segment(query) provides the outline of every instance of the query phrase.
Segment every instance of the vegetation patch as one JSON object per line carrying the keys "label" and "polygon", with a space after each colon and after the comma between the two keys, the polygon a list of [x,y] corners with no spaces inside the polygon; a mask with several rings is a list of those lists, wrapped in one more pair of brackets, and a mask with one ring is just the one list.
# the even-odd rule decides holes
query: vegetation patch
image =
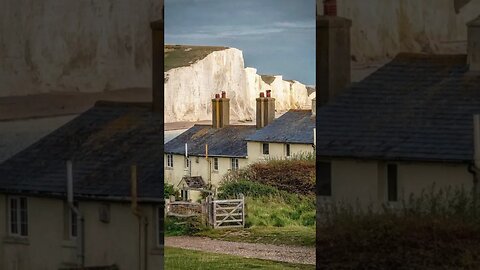
{"label": "vegetation patch", "polygon": [[262,80],[267,84],[271,85],[270,84],[275,80],[275,76],[269,75],[260,75]]}
{"label": "vegetation patch", "polygon": [[356,207],[341,203],[335,205],[321,204],[319,210],[319,217],[317,231],[317,267],[324,269],[480,269],[480,220],[477,203],[472,193],[461,190],[442,190],[436,191],[432,188],[430,192],[426,192],[416,197],[412,196],[399,202],[399,207],[384,207],[376,212],[371,209],[363,211]]}
{"label": "vegetation patch", "polygon": [[165,45],[164,50],[164,71],[166,72],[171,69],[180,67],[189,66],[204,58],[214,51],[218,51],[228,49],[228,47],[212,46],[200,46],[178,45]]}
{"label": "vegetation patch", "polygon": [[314,156],[300,156],[297,158],[289,160],[277,160],[273,159],[266,162],[256,163],[250,165],[245,169],[233,172],[225,176],[223,185],[229,182],[243,180],[254,182],[281,190],[289,193],[314,196],[316,180],[315,176],[316,168]]}
{"label": "vegetation patch", "polygon": [[165,269],[188,270],[194,269],[201,270],[221,270],[228,269],[232,270],[249,269],[270,269],[274,270],[279,269],[315,269],[315,265],[310,265],[294,264],[264,260],[245,258],[237,256],[204,252],[167,247],[165,249]]}

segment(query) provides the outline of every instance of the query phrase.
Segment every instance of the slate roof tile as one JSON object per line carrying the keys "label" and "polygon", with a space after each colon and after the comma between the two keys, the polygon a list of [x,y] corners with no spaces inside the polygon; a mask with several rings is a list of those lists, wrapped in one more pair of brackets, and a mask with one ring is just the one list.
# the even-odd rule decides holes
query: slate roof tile
{"label": "slate roof tile", "polygon": [[445,55],[399,54],[396,58],[360,82],[353,85],[332,101],[317,111],[317,154],[322,157],[340,157],[369,158],[395,160],[414,160],[468,162],[473,158],[473,114],[480,114],[480,74],[468,72],[465,55]]}
{"label": "slate roof tile", "polygon": [[159,200],[163,197],[162,185],[163,181],[163,117],[150,111],[151,105],[146,103],[132,103],[98,102],[95,106],[58,129],[47,135],[32,145],[0,164],[0,191],[4,192],[42,194],[53,196],[65,196],[66,188],[66,160],[71,159],[73,163],[74,192],[76,196],[82,197],[113,198],[126,198],[130,196],[130,167],[133,162],[137,164],[138,189],[139,198]]}

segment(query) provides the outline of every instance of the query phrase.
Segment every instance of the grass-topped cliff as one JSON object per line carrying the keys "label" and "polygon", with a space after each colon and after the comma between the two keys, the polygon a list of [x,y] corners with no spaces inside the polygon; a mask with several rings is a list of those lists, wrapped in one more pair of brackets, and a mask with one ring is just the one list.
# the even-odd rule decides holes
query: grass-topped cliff
{"label": "grass-topped cliff", "polygon": [[216,46],[201,46],[179,45],[164,45],[164,61],[165,72],[171,69],[190,65],[204,58],[214,51],[218,51],[228,49],[228,47]]}

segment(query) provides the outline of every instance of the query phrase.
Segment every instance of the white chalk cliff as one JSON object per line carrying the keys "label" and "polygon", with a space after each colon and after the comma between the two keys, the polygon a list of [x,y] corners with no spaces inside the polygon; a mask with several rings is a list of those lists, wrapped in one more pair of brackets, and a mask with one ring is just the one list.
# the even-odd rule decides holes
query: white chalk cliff
{"label": "white chalk cliff", "polygon": [[[242,51],[234,48],[225,48],[227,49],[213,51],[205,57],[185,66],[170,69],[164,73],[165,81],[165,122],[211,120],[211,100],[215,94],[225,90],[230,101],[231,120],[254,120],[255,114],[255,100],[261,91],[272,90],[272,95],[276,100],[276,111],[282,111],[299,108],[311,108],[311,98],[306,86],[298,81],[290,80],[283,80],[282,75],[272,76],[260,76],[255,68],[245,67]],[[186,45],[185,52],[191,51]]]}

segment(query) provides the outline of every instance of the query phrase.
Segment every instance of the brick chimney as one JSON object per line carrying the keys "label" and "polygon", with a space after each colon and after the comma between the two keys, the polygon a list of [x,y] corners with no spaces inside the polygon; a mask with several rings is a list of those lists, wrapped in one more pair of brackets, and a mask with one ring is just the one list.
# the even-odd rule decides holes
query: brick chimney
{"label": "brick chimney", "polygon": [[312,116],[316,116],[316,98],[313,98],[312,100],[312,104],[311,108],[312,112]]}
{"label": "brick chimney", "polygon": [[317,96],[319,96],[321,106],[327,103],[334,97],[343,91],[351,82],[351,68],[350,29],[352,24],[351,20],[336,16],[337,8],[336,1],[330,0],[324,0],[324,15],[317,15],[317,20],[316,35],[317,45],[316,49],[317,53],[317,64],[316,68],[317,72],[316,87]]}
{"label": "brick chimney", "polygon": [[467,61],[469,65],[469,71],[480,71],[480,16],[467,23],[468,30],[467,53],[468,54]]}
{"label": "brick chimney", "polygon": [[164,30],[164,26],[163,19],[159,20],[151,23],[152,35],[152,108],[153,112],[163,113],[164,107],[163,92],[164,94]]}
{"label": "brick chimney", "polygon": [[226,92],[222,91],[221,95],[216,93],[215,98],[212,99],[212,127],[215,128],[221,128],[229,125],[230,116],[229,111],[230,107],[229,106],[229,101],[230,99],[226,97]]}
{"label": "brick chimney", "polygon": [[264,127],[271,123],[275,118],[275,98],[271,98],[271,90],[267,90],[266,93],[266,98],[263,92],[261,92],[259,98],[256,99],[256,128],[259,129]]}

